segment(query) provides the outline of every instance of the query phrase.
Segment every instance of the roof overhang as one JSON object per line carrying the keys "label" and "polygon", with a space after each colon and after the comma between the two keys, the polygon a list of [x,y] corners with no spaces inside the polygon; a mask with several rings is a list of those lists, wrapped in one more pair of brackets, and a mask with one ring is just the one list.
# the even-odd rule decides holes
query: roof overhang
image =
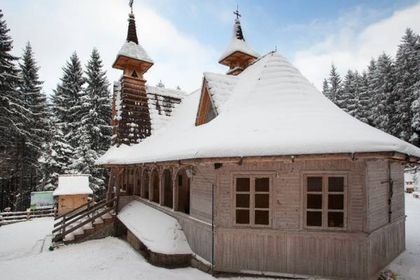
{"label": "roof overhang", "polygon": [[216,163],[235,163],[240,164],[248,162],[253,162],[260,161],[258,162],[277,161],[285,161],[292,162],[306,160],[328,160],[345,159],[354,161],[364,159],[383,159],[392,160],[414,165],[420,165],[420,158],[418,157],[412,156],[397,152],[358,152],[354,153],[340,153],[318,154],[285,155],[261,156],[228,157],[198,158],[175,160],[147,162],[120,164],[99,164],[98,166],[114,168],[129,166],[140,166],[138,167],[161,165],[172,165],[176,166],[185,165],[196,165]]}
{"label": "roof overhang", "polygon": [[244,61],[248,61],[257,59],[258,57],[245,53],[241,51],[236,51],[224,57],[219,60],[219,63],[226,66],[230,66],[231,65],[233,61],[239,61],[237,60]]}
{"label": "roof overhang", "polygon": [[135,59],[127,56],[122,55],[118,55],[115,61],[112,66],[113,68],[123,70],[130,66],[134,68],[140,68],[143,72],[143,73],[147,71],[152,65],[153,67],[153,63],[147,61]]}

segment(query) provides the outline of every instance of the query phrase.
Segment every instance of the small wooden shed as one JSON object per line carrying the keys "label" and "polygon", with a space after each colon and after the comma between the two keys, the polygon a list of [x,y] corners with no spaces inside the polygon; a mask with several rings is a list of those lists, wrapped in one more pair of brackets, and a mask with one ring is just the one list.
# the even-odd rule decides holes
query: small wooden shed
{"label": "small wooden shed", "polygon": [[53,196],[57,198],[58,202],[58,215],[60,215],[68,212],[79,207],[88,202],[89,196],[93,194],[93,192],[89,186],[89,175],[69,174],[59,176],[58,185],[57,189],[53,192]]}

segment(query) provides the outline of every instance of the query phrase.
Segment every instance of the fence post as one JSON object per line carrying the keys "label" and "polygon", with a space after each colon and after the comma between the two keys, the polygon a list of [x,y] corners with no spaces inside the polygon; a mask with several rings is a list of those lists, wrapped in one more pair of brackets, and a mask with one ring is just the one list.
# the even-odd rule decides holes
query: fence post
{"label": "fence post", "polygon": [[65,227],[66,215],[64,215],[62,219],[62,232],[61,234],[63,241],[65,237]]}

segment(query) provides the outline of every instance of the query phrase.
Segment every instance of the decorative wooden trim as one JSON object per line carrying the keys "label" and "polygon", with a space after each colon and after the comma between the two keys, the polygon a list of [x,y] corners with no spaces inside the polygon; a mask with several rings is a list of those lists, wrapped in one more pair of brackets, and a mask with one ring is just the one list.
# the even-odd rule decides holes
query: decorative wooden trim
{"label": "decorative wooden trim", "polygon": [[209,92],[208,85],[206,79],[203,79],[203,81],[200,99],[196,118],[196,124],[194,125],[198,126],[207,123],[208,117],[210,110],[214,110],[214,112],[216,115],[218,114],[211,97]]}
{"label": "decorative wooden trim", "polygon": [[[343,159],[355,161],[361,159],[365,160],[376,159],[388,159],[405,163],[420,164],[420,158],[407,156],[403,154],[395,152],[362,152],[360,153],[343,153],[321,154],[291,155],[269,156],[257,156],[235,157],[216,157],[202,158],[178,160],[174,161],[144,162],[129,164],[130,165],[148,166],[157,164],[162,165],[172,165],[176,166],[185,165],[201,165],[199,164],[207,165],[215,162],[222,163],[231,163],[235,164],[244,163],[261,162],[280,161],[289,162],[309,160],[339,160]],[[127,166],[124,164],[102,164],[97,166],[112,167],[118,167]],[[417,161],[407,161],[414,159]]]}

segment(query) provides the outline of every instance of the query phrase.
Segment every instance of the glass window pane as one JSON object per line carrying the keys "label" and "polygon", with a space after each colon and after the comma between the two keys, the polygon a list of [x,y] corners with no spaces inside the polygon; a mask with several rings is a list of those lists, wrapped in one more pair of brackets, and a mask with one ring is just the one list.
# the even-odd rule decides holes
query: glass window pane
{"label": "glass window pane", "polygon": [[249,192],[250,190],[250,178],[236,178],[236,190],[239,191]]}
{"label": "glass window pane", "polygon": [[310,192],[321,192],[322,190],[322,177],[307,177],[307,191]]}
{"label": "glass window pane", "polygon": [[249,224],[249,210],[236,209],[236,223],[239,224]]}
{"label": "glass window pane", "polygon": [[322,226],[322,212],[307,211],[307,226]]}
{"label": "glass window pane", "polygon": [[269,208],[269,194],[255,194],[255,207],[258,208]]}
{"label": "glass window pane", "polygon": [[269,211],[257,210],[255,212],[255,224],[258,225],[269,225]]}
{"label": "glass window pane", "polygon": [[329,212],[328,215],[328,227],[344,227],[344,213],[340,212]]}
{"label": "glass window pane", "polygon": [[340,194],[333,194],[328,195],[328,209],[344,209],[344,195]]}
{"label": "glass window pane", "polygon": [[236,207],[240,207],[249,208],[250,206],[250,195],[248,194],[236,194]]}
{"label": "glass window pane", "polygon": [[344,190],[344,177],[329,177],[328,180],[328,191],[333,192],[343,192]]}
{"label": "glass window pane", "polygon": [[255,191],[258,192],[269,192],[269,178],[256,178],[255,181]]}
{"label": "glass window pane", "polygon": [[310,209],[322,209],[322,194],[308,194],[307,197],[307,208]]}

